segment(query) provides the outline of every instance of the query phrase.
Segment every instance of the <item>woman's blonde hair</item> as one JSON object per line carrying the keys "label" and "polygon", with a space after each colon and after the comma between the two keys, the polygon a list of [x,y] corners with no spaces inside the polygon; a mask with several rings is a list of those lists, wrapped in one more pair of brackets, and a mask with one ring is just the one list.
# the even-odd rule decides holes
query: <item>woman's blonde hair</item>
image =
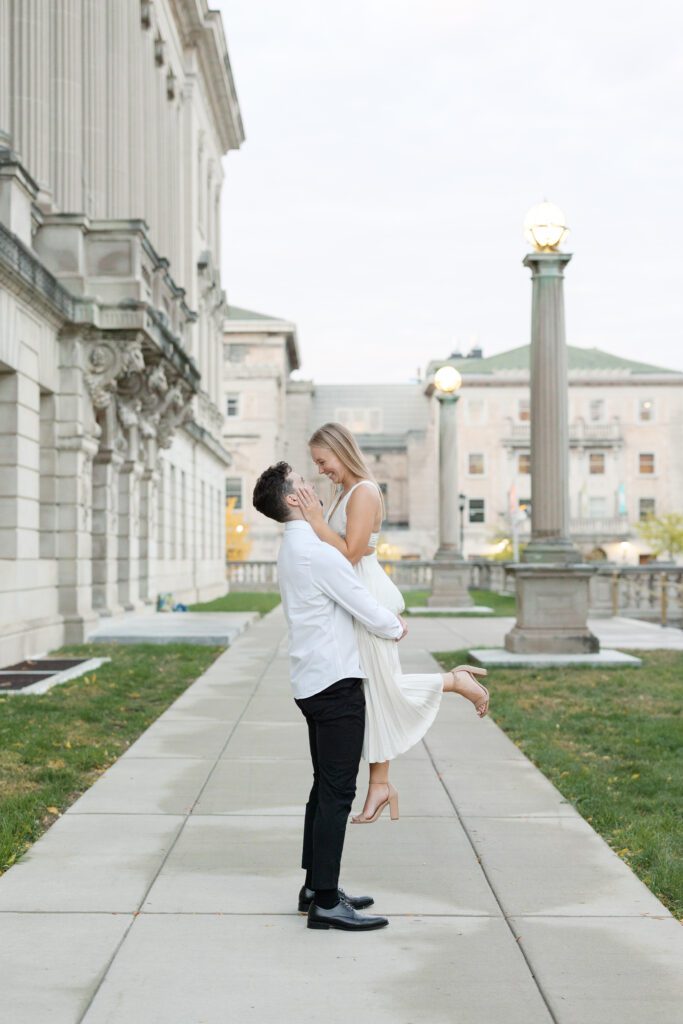
{"label": "woman's blonde hair", "polygon": [[[363,479],[368,479],[377,484],[375,477],[371,472],[354,436],[343,424],[331,422],[322,425],[313,434],[309,440],[309,447],[321,447],[330,450],[339,460],[346,469],[354,475]],[[386,513],[384,498],[381,489],[377,486],[381,504],[382,519]]]}

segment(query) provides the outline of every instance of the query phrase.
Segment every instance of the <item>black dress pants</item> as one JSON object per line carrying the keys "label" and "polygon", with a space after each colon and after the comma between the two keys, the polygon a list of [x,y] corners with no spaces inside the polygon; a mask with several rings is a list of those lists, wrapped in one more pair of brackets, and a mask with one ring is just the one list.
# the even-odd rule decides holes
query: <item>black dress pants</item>
{"label": "black dress pants", "polygon": [[310,749],[313,768],[313,784],[306,807],[304,829],[302,867],[310,872],[312,889],[337,889],[346,827],[355,793],[365,727],[365,698],[361,679],[348,678],[336,682],[319,693],[296,701],[308,724]]}

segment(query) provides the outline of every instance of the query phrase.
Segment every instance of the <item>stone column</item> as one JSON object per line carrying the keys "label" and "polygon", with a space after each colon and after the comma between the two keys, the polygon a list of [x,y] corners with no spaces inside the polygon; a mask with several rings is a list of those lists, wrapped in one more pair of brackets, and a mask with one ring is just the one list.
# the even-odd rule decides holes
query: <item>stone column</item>
{"label": "stone column", "polygon": [[11,46],[13,55],[11,92],[13,147],[22,156],[22,162],[39,186],[38,201],[45,207],[52,208],[52,192],[50,178],[50,88],[51,84],[50,37],[51,20],[46,14],[46,7],[43,0],[23,0],[12,4]]}
{"label": "stone column", "polygon": [[140,604],[139,581],[140,527],[140,482],[144,469],[138,457],[138,427],[134,413],[121,414],[122,406],[119,402],[119,413],[128,435],[128,455],[123,463],[119,474],[118,537],[118,577],[119,599],[125,610],[136,610]]}
{"label": "stone column", "polygon": [[110,218],[127,218],[130,213],[130,173],[128,148],[130,144],[130,122],[131,104],[141,102],[141,97],[129,97],[129,57],[127,11],[124,3],[118,2],[104,5],[104,13],[99,15],[106,20],[107,46],[107,57],[105,65],[107,106],[106,127],[106,216]]}
{"label": "stone column", "polygon": [[531,539],[522,561],[564,563],[580,561],[580,554],[570,541],[568,394],[568,380],[563,289],[563,272],[572,255],[559,252],[536,252],[526,256],[523,263],[532,271],[532,315],[530,381],[531,437]]}
{"label": "stone column", "polygon": [[563,271],[572,256],[557,251],[532,253],[526,256],[523,264],[532,270],[532,324],[530,377],[532,508],[531,541],[515,571],[517,602],[517,620],[514,628],[505,638],[505,648],[513,653],[554,654],[590,653],[599,650],[598,639],[588,630],[589,582],[595,567],[579,564],[581,556],[569,538],[569,460],[567,359],[564,322]]}
{"label": "stone column", "polygon": [[51,7],[51,42],[53,53],[51,81],[50,153],[51,181],[56,204],[63,213],[83,213],[83,154],[82,63],[83,50],[82,27],[82,0],[61,0]]}
{"label": "stone column", "polygon": [[146,56],[145,38],[140,15],[141,6],[139,0],[125,0],[127,10],[129,58],[129,86],[131,95],[129,137],[127,148],[130,167],[130,208],[128,218],[145,219],[145,177],[146,169],[144,164],[145,148],[144,142],[145,130],[149,128],[144,122],[144,87],[143,68]]}
{"label": "stone column", "polygon": [[64,618],[65,643],[82,642],[98,620],[92,604],[92,461],[98,450],[97,427],[88,390],[83,343],[79,333],[61,335],[59,349],[60,365],[59,390],[55,397],[56,425],[56,488],[57,522],[56,553],[58,564],[59,609]]}
{"label": "stone column", "polygon": [[157,490],[159,486],[159,472],[156,467],[157,461],[156,442],[150,438],[146,443],[146,453],[145,464],[140,481],[140,506],[139,510],[140,530],[139,563],[139,593],[142,600],[148,603],[154,599],[155,572],[157,548]]}
{"label": "stone column", "polygon": [[12,148],[11,93],[11,63],[10,59],[11,49],[11,0],[0,0],[0,148]]}
{"label": "stone column", "polygon": [[93,471],[93,524],[92,549],[93,605],[101,614],[114,615],[121,611],[118,592],[118,512],[119,474],[123,461],[123,453],[117,448],[118,433],[113,402],[104,411],[100,418],[102,433],[99,450],[94,460]]}
{"label": "stone column", "polygon": [[83,140],[82,166],[84,195],[84,212],[93,219],[106,217],[105,205],[106,183],[106,127],[107,123],[106,78],[105,72],[107,56],[106,23],[99,0],[82,0],[83,22]]}
{"label": "stone column", "polygon": [[439,407],[439,547],[436,553],[433,571],[432,591],[427,604],[432,607],[466,607],[473,603],[468,590],[469,568],[464,561],[459,546],[458,465],[456,418],[457,395],[442,395],[437,392]]}

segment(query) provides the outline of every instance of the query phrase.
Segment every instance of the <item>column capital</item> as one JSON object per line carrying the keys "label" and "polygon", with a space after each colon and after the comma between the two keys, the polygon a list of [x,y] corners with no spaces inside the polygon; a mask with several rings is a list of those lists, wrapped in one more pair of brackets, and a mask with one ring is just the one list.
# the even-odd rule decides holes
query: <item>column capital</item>
{"label": "column capital", "polygon": [[524,257],[523,265],[529,267],[532,272],[532,278],[539,277],[563,277],[564,269],[566,265],[572,258],[572,254],[561,252],[533,252],[528,254]]}
{"label": "column capital", "polygon": [[434,392],[439,402],[445,405],[451,404],[455,405],[461,396],[458,392],[449,394],[440,392],[435,388]]}

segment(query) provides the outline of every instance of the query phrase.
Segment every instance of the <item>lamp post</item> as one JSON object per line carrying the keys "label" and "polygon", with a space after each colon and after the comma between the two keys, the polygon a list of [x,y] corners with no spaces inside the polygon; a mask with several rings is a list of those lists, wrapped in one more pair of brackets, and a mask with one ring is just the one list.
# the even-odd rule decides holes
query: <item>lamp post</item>
{"label": "lamp post", "polygon": [[434,379],[434,389],[439,405],[439,546],[435,556],[431,594],[427,603],[432,607],[464,607],[473,604],[468,590],[469,570],[463,560],[460,537],[459,497],[457,483],[457,452],[456,407],[462,382],[461,374],[452,365],[445,365],[436,372]]}
{"label": "lamp post", "polygon": [[522,261],[532,272],[532,316],[530,372],[531,447],[531,539],[515,571],[518,606],[517,624],[505,639],[506,649],[518,653],[580,653],[598,651],[598,640],[587,628],[589,578],[593,570],[590,566],[580,565],[581,555],[571,542],[569,534],[569,488],[568,382],[564,316],[563,273],[572,256],[558,250],[568,231],[564,215],[557,206],[544,202],[530,210],[524,223],[526,239],[535,247]]}

